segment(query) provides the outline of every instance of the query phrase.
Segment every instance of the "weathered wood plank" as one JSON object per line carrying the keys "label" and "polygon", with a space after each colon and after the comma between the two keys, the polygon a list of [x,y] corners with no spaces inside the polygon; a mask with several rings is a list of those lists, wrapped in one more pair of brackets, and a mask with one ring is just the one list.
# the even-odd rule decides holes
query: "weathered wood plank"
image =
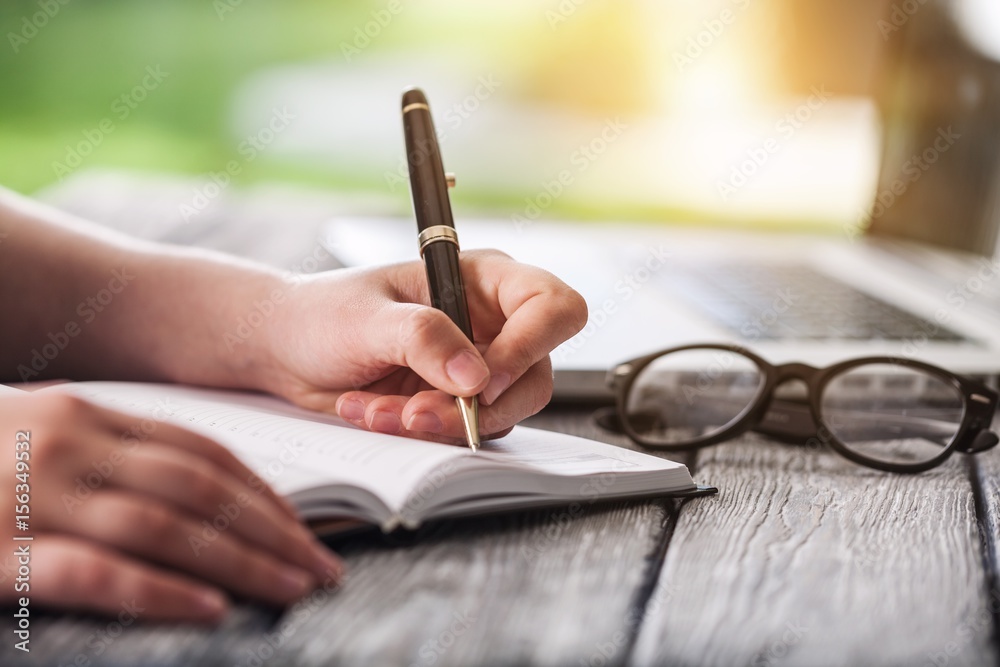
{"label": "weathered wood plank", "polygon": [[[583,506],[441,523],[412,539],[388,541],[372,536],[350,539],[340,546],[352,574],[343,589],[331,594],[317,592],[315,600],[275,618],[259,608],[242,607],[216,633],[168,626],[132,626],[97,653],[86,641],[107,628],[109,621],[56,616],[37,622],[32,661],[13,664],[65,664],[81,654],[93,664],[234,665],[514,665],[621,664],[637,629],[638,616],[632,608],[661,557],[663,535],[670,513],[660,504],[650,502],[593,506]],[[599,435],[585,417],[563,412],[533,420],[533,425],[556,427],[585,436]],[[0,648],[1,664],[14,658],[8,645]]]}
{"label": "weathered wood plank", "polygon": [[648,610],[632,658],[632,664],[721,665],[994,665],[998,660],[988,613],[986,579],[977,532],[974,497],[965,462],[957,456],[939,469],[913,477],[870,471],[829,453],[771,443],[751,434],[737,443],[718,446],[699,454],[697,476],[721,487],[720,496],[687,506],[681,513],[654,597],[667,602]]}
{"label": "weathered wood plank", "polygon": [[[998,643],[998,652],[1000,652],[1000,449],[994,449],[978,456],[973,471],[974,486],[978,496],[979,504],[977,508],[979,512],[977,525],[982,546],[985,565],[988,573],[987,583],[988,599],[987,606],[993,626],[995,639]],[[995,419],[994,432],[1000,426]]]}

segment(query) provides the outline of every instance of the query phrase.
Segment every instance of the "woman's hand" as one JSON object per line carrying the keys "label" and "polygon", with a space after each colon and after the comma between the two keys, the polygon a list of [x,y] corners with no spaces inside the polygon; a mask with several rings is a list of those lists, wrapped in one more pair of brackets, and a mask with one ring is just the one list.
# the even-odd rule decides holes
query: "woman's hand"
{"label": "woman's hand", "polygon": [[583,328],[588,310],[581,296],[553,275],[541,269],[524,265],[497,251],[462,252],[461,265],[475,338],[474,346],[443,312],[429,306],[425,267],[418,261],[374,269],[337,271],[303,279],[288,290],[288,298],[267,334],[274,365],[267,389],[305,407],[334,413],[357,425],[372,430],[445,440],[459,440],[464,432],[453,396],[480,395],[480,429],[484,437],[503,435],[519,421],[543,408],[552,394],[552,370],[548,352]]}
{"label": "woman's hand", "polygon": [[[145,380],[270,391],[305,407],[335,413],[366,429],[458,441],[464,433],[453,397],[479,395],[481,435],[498,436],[548,403],[553,381],[548,353],[585,326],[587,313],[585,302],[576,292],[547,271],[518,263],[496,250],[464,252],[460,258],[475,339],[474,346],[443,313],[429,306],[425,268],[420,261],[366,270],[342,270],[288,280],[272,269],[207,251],[143,243],[89,224],[0,189],[0,232],[7,236],[0,248],[0,311],[18,313],[0,332],[0,378],[33,382],[49,378]],[[36,369],[31,359],[69,324],[75,325],[73,339]],[[113,303],[91,319],[79,315],[80,306],[107,292]],[[128,276],[127,284],[112,275],[113,270]],[[45,295],[32,297],[42,284]]]}
{"label": "woman's hand", "polygon": [[[252,472],[217,443],[171,424],[158,421],[152,432],[135,428],[143,419],[100,408],[75,397],[54,392],[0,396],[0,515],[3,519],[0,539],[9,545],[30,545],[30,590],[16,590],[14,574],[0,584],[0,605],[27,596],[33,605],[90,610],[111,615],[120,613],[126,604],[142,611],[142,618],[215,622],[225,614],[228,605],[224,591],[282,606],[298,598],[319,584],[332,585],[341,577],[342,563],[307,531],[287,504],[258,481],[251,485]],[[16,534],[35,536],[32,542],[13,542],[15,514],[23,514],[28,509],[28,531]],[[17,479],[16,456],[27,462],[27,476]],[[17,563],[3,563],[3,556],[1,572],[17,572]]]}

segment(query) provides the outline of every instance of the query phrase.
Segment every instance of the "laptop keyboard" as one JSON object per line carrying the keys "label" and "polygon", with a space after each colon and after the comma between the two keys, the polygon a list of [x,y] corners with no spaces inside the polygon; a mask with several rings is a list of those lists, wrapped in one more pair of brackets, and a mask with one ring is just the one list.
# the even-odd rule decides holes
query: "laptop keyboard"
{"label": "laptop keyboard", "polygon": [[799,265],[770,266],[746,263],[728,263],[724,265],[685,265],[667,273],[671,292],[679,296],[697,310],[745,339],[761,340],[809,339],[858,340],[912,340],[916,338],[945,342],[963,341],[968,339],[931,320],[924,319],[805,266]]}

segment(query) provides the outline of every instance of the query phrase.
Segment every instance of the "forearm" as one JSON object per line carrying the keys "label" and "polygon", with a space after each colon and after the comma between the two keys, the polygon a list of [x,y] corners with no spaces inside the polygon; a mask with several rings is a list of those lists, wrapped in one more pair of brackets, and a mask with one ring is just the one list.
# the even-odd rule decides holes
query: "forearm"
{"label": "forearm", "polygon": [[287,284],[274,271],[213,253],[140,242],[75,219],[0,190],[0,313],[0,380],[13,381],[49,378],[162,380],[231,387],[263,388],[270,357],[266,336],[270,317],[279,315]]}

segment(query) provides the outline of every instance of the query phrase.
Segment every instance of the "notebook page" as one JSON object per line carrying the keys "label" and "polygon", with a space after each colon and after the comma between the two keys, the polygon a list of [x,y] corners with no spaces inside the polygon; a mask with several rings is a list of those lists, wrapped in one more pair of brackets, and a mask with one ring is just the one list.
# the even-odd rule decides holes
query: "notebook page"
{"label": "notebook page", "polygon": [[484,442],[478,454],[455,462],[443,471],[448,478],[447,483],[423,485],[405,506],[400,518],[403,525],[414,528],[426,519],[513,508],[542,506],[562,502],[595,502],[601,499],[670,493],[696,489],[685,465],[607,444],[561,433],[517,426],[503,439]]}
{"label": "notebook page", "polygon": [[536,471],[561,476],[574,476],[633,471],[655,471],[685,468],[683,464],[615,446],[570,435],[520,427],[515,427],[511,434],[502,439],[484,443],[480,453],[483,459],[501,462],[513,462]]}
{"label": "notebook page", "polygon": [[62,391],[72,393],[112,409],[146,417],[144,424],[148,427],[157,420],[169,421],[204,435],[226,446],[280,494],[289,495],[311,488],[333,484],[358,486],[378,496],[394,512],[398,511],[413,488],[435,469],[449,460],[470,455],[468,450],[357,429],[333,416],[300,409],[276,398],[239,392],[219,391],[166,384],[88,382],[59,385],[44,391]]}

